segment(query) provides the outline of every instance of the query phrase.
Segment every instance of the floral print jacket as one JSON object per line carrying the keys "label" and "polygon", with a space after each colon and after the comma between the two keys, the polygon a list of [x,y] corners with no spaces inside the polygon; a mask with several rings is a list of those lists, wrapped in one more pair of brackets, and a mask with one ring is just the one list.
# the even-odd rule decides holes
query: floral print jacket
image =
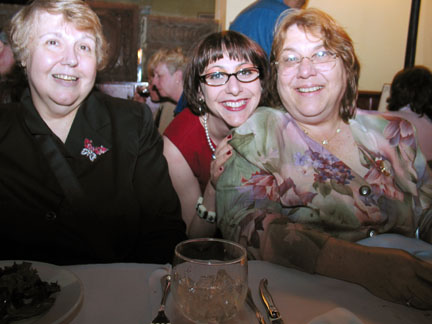
{"label": "floral print jacket", "polygon": [[432,179],[423,154],[418,150],[414,129],[410,123],[395,116],[357,109],[355,118],[349,120],[350,128],[359,150],[361,163],[368,171],[364,177],[357,174],[324,147],[307,136],[287,112],[261,106],[248,121],[236,130],[230,144],[234,147],[233,157],[225,165],[225,170],[217,183],[217,205],[218,225],[224,237],[241,243],[247,247],[250,258],[264,259],[300,268],[313,273],[317,256],[329,236],[354,242],[372,235],[383,233],[397,233],[411,237],[417,236],[431,243],[432,229]]}

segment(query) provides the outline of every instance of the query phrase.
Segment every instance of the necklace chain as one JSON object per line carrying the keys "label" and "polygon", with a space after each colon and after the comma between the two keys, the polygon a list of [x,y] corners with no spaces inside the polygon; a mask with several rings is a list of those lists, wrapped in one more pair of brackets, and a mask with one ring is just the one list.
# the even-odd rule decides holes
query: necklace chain
{"label": "necklace chain", "polygon": [[209,132],[207,124],[208,115],[207,112],[204,116],[203,114],[203,124],[207,141],[210,149],[211,149],[212,153],[212,159],[215,160],[216,158],[214,152],[215,152],[215,148],[212,143],[209,134]]}
{"label": "necklace chain", "polygon": [[[320,141],[322,145],[326,145],[333,139],[341,132],[341,128],[337,128],[335,132],[335,134],[333,134],[330,138],[321,140]],[[310,135],[309,134],[307,130],[303,130],[303,131],[306,135]]]}

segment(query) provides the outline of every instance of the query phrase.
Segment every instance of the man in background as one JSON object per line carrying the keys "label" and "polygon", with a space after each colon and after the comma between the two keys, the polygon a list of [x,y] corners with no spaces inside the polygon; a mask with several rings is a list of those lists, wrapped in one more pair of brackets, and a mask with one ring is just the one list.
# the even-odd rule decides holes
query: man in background
{"label": "man in background", "polygon": [[2,80],[13,68],[15,64],[14,56],[10,46],[8,44],[7,36],[5,32],[0,29],[0,76]]}
{"label": "man in background", "polygon": [[16,62],[11,48],[9,44],[8,37],[5,31],[0,27],[0,103],[17,102],[20,98],[22,93],[27,86],[26,78],[23,70]]}
{"label": "man in background", "polygon": [[240,12],[233,22],[231,24],[229,29],[242,33],[255,41],[263,48],[269,59],[272,45],[275,25],[280,14],[287,9],[292,8],[302,8],[307,0],[258,0]]}

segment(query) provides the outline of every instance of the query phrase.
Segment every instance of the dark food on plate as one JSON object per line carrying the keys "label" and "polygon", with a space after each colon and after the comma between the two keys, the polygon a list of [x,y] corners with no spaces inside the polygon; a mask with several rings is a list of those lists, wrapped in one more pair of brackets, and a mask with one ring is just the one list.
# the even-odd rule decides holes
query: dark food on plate
{"label": "dark food on plate", "polygon": [[38,274],[36,269],[32,268],[30,262],[23,262],[20,264],[15,263],[11,266],[0,267],[0,324],[5,324],[35,316],[47,311],[53,304],[55,300],[55,296],[50,295],[60,291],[60,286],[56,283],[49,283],[42,281]]}

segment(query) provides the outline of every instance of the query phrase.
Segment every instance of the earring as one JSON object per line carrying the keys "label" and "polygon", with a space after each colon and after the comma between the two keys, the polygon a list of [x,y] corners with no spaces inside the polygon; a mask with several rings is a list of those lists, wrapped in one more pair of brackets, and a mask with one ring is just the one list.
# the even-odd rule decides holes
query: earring
{"label": "earring", "polygon": [[204,99],[205,98],[202,97],[198,98],[198,101],[200,105],[198,108],[200,114],[201,116],[204,112],[202,106],[204,103]]}

